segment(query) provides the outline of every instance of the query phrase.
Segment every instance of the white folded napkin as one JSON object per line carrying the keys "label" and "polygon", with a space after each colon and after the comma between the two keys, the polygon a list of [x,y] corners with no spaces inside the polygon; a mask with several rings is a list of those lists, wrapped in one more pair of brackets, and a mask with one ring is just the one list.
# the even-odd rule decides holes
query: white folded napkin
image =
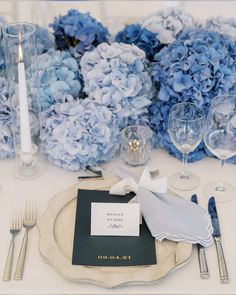
{"label": "white folded napkin", "polygon": [[177,241],[182,241],[195,244],[196,243],[202,244],[204,246],[208,246],[213,242],[212,235],[213,231],[209,215],[203,208],[192,202],[174,195],[167,194],[167,178],[152,179],[149,168],[146,166],[138,182],[126,172],[119,171],[120,176],[124,175],[129,176],[112,186],[109,194],[124,195],[132,191],[136,193],[136,198],[140,204],[141,212],[152,235],[153,236],[160,240],[166,239]]}
{"label": "white folded napkin", "polygon": [[165,238],[177,241],[181,240],[192,243],[199,243],[205,246],[209,246],[212,242],[212,230],[210,218],[206,211],[195,203],[173,195],[166,194],[162,195],[158,194],[154,194],[146,189],[140,188],[137,194],[137,199],[140,205],[143,216],[153,236],[161,240]]}

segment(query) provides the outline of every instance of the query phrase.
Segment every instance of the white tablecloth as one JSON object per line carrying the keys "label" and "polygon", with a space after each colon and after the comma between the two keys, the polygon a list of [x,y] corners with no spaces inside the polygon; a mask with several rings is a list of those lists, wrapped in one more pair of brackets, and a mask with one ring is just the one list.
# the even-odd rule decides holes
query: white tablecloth
{"label": "white tablecloth", "polygon": [[[195,246],[191,260],[184,266],[175,270],[163,279],[155,284],[139,286],[124,286],[110,290],[86,284],[81,284],[70,282],[63,278],[49,265],[44,260],[41,256],[38,250],[38,231],[36,227],[30,232],[27,258],[25,267],[24,278],[22,281],[16,281],[4,282],[0,279],[0,294],[20,294],[24,295],[31,294],[131,294],[229,294],[236,294],[236,234],[235,230],[236,212],[236,200],[226,203],[218,203],[218,212],[221,226],[223,243],[226,258],[231,281],[229,285],[224,285],[220,284],[216,252],[214,245],[206,249],[206,253],[211,277],[209,280],[201,280],[199,274],[197,251]],[[46,162],[46,171],[41,177],[35,180],[26,182],[15,179],[12,173],[13,170],[14,160],[0,160],[0,183],[3,189],[0,198],[0,274],[3,274],[4,266],[10,240],[9,227],[11,213],[13,208],[24,208],[26,199],[33,199],[37,200],[38,210],[38,214],[41,215],[47,207],[48,202],[52,196],[76,183],[77,179],[78,173],[71,173],[58,168]],[[207,200],[202,193],[202,188],[205,183],[215,179],[220,175],[219,166],[219,161],[207,158],[199,162],[193,164],[189,164],[189,170],[194,171],[201,179],[201,185],[197,190],[200,205],[207,208]],[[159,168],[162,176],[167,176],[181,168],[181,162],[168,155],[164,150],[154,150],[149,164],[151,169]],[[226,180],[236,185],[236,165],[227,164],[224,171]],[[121,161],[117,159],[102,166],[108,169],[115,165],[121,165]],[[18,253],[23,235],[23,230],[20,235],[16,237],[16,252]],[[142,168],[129,168],[131,171],[138,174]],[[186,192],[182,194],[183,197],[190,198],[192,192]],[[16,256],[13,267],[14,271],[17,258]]]}

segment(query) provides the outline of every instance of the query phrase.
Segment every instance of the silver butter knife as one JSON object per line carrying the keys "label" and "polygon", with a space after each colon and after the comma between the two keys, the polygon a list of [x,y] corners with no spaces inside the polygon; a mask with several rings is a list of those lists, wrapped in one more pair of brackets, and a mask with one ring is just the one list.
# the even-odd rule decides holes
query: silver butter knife
{"label": "silver butter knife", "polygon": [[208,211],[211,217],[212,224],[213,228],[213,237],[215,242],[217,254],[219,270],[221,284],[225,284],[229,283],[229,276],[225,259],[221,240],[221,235],[219,221],[216,207],[215,198],[211,197],[208,202]]}
{"label": "silver butter knife", "polygon": [[[197,243],[198,253],[199,265],[200,271],[200,275],[201,279],[209,279],[210,277],[208,267],[205,251],[205,249],[202,245],[198,244]],[[195,194],[191,197],[191,201],[197,204],[198,204],[197,196]]]}

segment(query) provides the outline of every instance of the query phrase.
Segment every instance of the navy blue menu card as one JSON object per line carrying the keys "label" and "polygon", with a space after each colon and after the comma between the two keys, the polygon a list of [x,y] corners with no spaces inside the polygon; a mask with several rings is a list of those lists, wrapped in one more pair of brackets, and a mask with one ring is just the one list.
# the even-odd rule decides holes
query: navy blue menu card
{"label": "navy blue menu card", "polygon": [[124,236],[90,236],[91,212],[91,202],[99,202],[128,203],[134,196],[133,192],[123,197],[114,195],[110,195],[108,191],[82,190],[78,190],[75,225],[72,262],[73,265],[102,266],[127,266],[148,265],[152,265],[157,263],[156,259],[155,240],[152,236],[144,220],[140,226],[140,236],[134,236],[130,237]]}

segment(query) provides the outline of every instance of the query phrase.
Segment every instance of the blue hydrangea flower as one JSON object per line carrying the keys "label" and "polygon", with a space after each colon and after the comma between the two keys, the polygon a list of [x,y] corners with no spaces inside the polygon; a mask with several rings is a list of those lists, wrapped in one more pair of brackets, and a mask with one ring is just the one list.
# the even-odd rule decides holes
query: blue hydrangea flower
{"label": "blue hydrangea flower", "polygon": [[[5,60],[4,53],[3,40],[1,37],[0,42],[0,75],[4,75],[2,74],[2,70],[5,70]],[[3,26],[3,24],[4,26],[7,22],[6,18],[2,16],[0,16],[0,30]]]}
{"label": "blue hydrangea flower", "polygon": [[94,100],[97,104],[109,107],[111,111],[116,114],[118,121],[119,127],[122,128],[126,125],[129,119],[137,120],[139,116],[144,116],[148,114],[148,106],[150,105],[153,94],[151,77],[149,72],[148,63],[145,57],[145,53],[135,45],[129,45],[121,43],[114,43],[110,45],[106,43],[102,43],[97,48],[90,52],[85,53],[81,60],[81,70],[84,80],[84,90],[90,98]]}
{"label": "blue hydrangea flower", "polygon": [[200,24],[189,14],[181,9],[171,7],[164,9],[158,11],[152,14],[140,21],[141,27],[146,29],[156,34],[158,40],[159,40],[160,44],[164,44],[164,45],[168,44],[173,43],[181,32],[186,28],[194,28]]}
{"label": "blue hydrangea flower", "polygon": [[36,29],[35,32],[35,36],[37,47],[38,54],[42,54],[46,52],[50,49],[55,48],[55,39],[53,34],[49,32],[47,28],[42,27],[37,24],[35,25]]}
{"label": "blue hydrangea flower", "polygon": [[13,135],[11,127],[11,111],[9,103],[9,99],[8,84],[5,78],[0,78],[0,158],[9,158],[14,156],[14,146]]}
{"label": "blue hydrangea flower", "polygon": [[[236,80],[236,44],[231,41],[226,37],[215,32],[210,32],[203,29],[197,29],[193,30],[187,30],[182,33],[175,42],[164,48],[155,56],[155,62],[153,66],[152,74],[158,90],[156,100],[150,108],[150,117],[151,125],[156,134],[156,145],[164,147],[177,157],[179,155],[174,148],[167,134],[167,123],[170,107],[174,104],[179,102],[188,101],[192,102],[204,109],[205,113],[207,113],[212,98],[217,95],[224,93],[231,93],[235,92]],[[204,155],[205,151],[204,147],[200,146],[192,155],[192,159],[196,160],[200,158]]]}
{"label": "blue hydrangea flower", "polygon": [[221,34],[225,35],[231,39],[232,41],[236,41],[236,20],[233,18],[227,18],[220,16],[216,17],[214,17],[207,19],[205,23],[205,27],[206,29],[211,31],[215,31]]}
{"label": "blue hydrangea flower", "polygon": [[159,51],[161,47],[156,35],[156,34],[144,28],[143,28],[138,24],[130,24],[132,25],[127,25],[122,31],[118,32],[116,36],[115,37],[115,41],[118,42],[129,44],[134,44],[144,51],[146,53],[146,57],[151,61],[153,60],[155,54]]}
{"label": "blue hydrangea flower", "polygon": [[96,165],[97,163],[107,161],[111,159],[119,148],[120,140],[119,131],[115,117],[107,107],[97,105],[92,101],[88,99],[78,101],[52,105],[54,106],[42,113],[43,119],[43,126],[41,136],[41,142],[43,149],[48,156],[49,160],[58,166],[71,171],[77,171],[84,168],[89,165]]}
{"label": "blue hydrangea flower", "polygon": [[[77,60],[72,57],[70,53],[65,51],[61,51],[49,50],[48,52],[37,57],[38,69],[38,81],[41,109],[45,110],[55,103],[62,103],[76,100],[80,95],[82,87],[81,84],[82,83]],[[31,80],[32,84],[31,91],[38,90],[34,87],[35,81]],[[37,96],[37,93],[33,93],[33,95]]]}
{"label": "blue hydrangea flower", "polygon": [[54,32],[57,49],[62,50],[70,50],[70,51],[74,57],[79,58],[85,53],[83,52],[89,51],[93,49],[98,45],[103,42],[107,42],[109,34],[107,29],[99,22],[95,18],[91,17],[89,13],[80,13],[78,10],[70,9],[66,15],[57,17],[53,20],[55,22],[50,25],[53,28]]}

